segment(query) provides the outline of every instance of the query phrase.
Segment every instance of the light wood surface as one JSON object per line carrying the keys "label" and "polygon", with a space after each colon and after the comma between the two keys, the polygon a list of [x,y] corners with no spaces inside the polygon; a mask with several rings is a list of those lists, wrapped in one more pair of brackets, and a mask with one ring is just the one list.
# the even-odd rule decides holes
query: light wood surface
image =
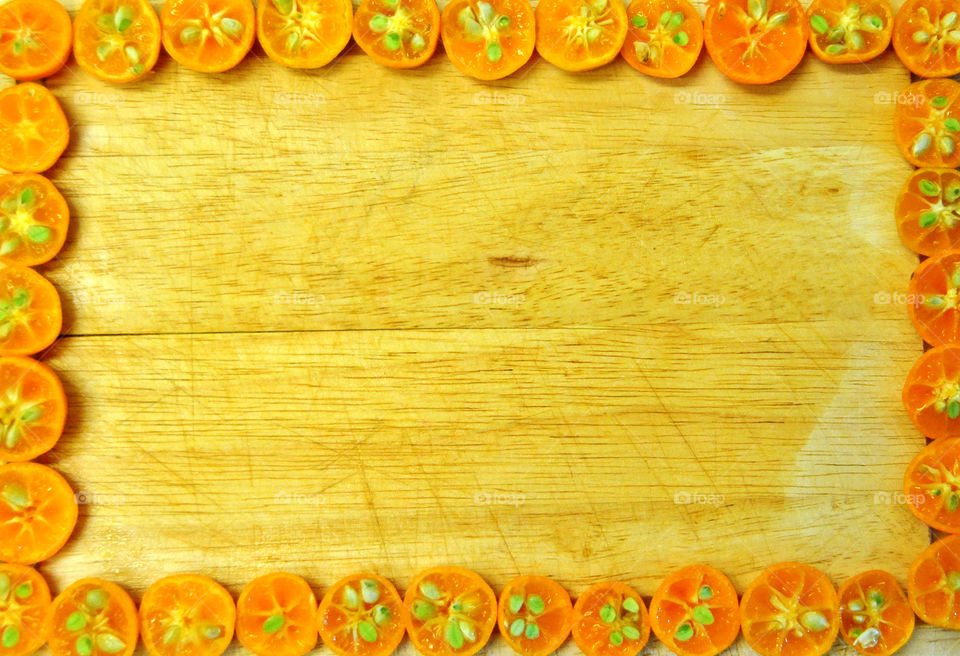
{"label": "light wood surface", "polygon": [[[77,536],[43,569],[58,589],[79,576],[102,575],[122,583],[138,598],[152,581],[167,573],[200,570],[236,592],[255,575],[280,568],[304,574],[320,592],[342,575],[369,567],[403,586],[422,568],[443,563],[470,566],[499,588],[519,572],[553,575],[575,595],[597,579],[621,577],[649,596],[667,571],[698,560],[727,571],[740,591],[769,563],[796,559],[822,567],[837,583],[860,570],[882,566],[904,581],[909,563],[930,538],[897,497],[905,465],[924,443],[900,408],[899,386],[921,349],[899,297],[917,260],[899,243],[891,216],[894,197],[909,171],[892,141],[890,100],[910,79],[891,53],[865,68],[829,68],[809,56],[786,82],[758,90],[730,84],[706,60],[678,82],[646,79],[620,61],[593,73],[569,76],[538,60],[504,82],[483,85],[461,76],[441,54],[416,72],[388,72],[352,49],[327,69],[309,74],[281,69],[256,50],[237,70],[217,77],[191,73],[163,56],[155,73],[138,85],[111,88],[71,67],[48,82],[74,124],[73,143],[51,176],[69,200],[76,221],[61,257],[43,269],[64,296],[67,334],[45,359],[62,375],[72,404],[67,433],[47,460],[67,475],[84,499]],[[952,633],[922,628],[906,654],[948,653],[959,646]],[[740,642],[731,654],[753,653]],[[653,641],[646,654],[666,653]],[[488,653],[507,651],[496,639]]]}

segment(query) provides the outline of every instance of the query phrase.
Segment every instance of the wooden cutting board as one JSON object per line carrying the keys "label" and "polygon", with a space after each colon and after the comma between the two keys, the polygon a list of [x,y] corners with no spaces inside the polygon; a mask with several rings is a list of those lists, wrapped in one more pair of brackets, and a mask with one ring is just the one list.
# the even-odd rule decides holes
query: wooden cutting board
{"label": "wooden cutting board", "polygon": [[[191,73],[164,57],[146,82],[126,87],[105,86],[71,66],[48,82],[74,125],[72,146],[51,174],[75,213],[70,239],[60,258],[43,268],[64,297],[67,333],[47,359],[63,378],[72,404],[68,430],[48,461],[68,476],[84,501],[76,538],[43,569],[58,588],[80,576],[101,575],[123,583],[137,598],[153,580],[172,572],[197,571],[216,577],[235,593],[255,575],[282,568],[304,574],[321,594],[337,578],[360,569],[375,569],[404,587],[418,570],[443,563],[474,567],[498,589],[519,572],[552,575],[576,594],[603,577],[623,578],[649,597],[667,571],[694,561],[708,562],[727,572],[741,591],[767,564],[796,559],[825,569],[836,583],[865,568],[886,567],[901,580],[930,535],[897,498],[905,465],[923,444],[899,404],[902,379],[921,350],[900,295],[917,260],[897,239],[891,205],[910,168],[893,145],[891,100],[910,78],[891,53],[865,67],[829,68],[809,56],[785,82],[755,90],[730,83],[705,59],[682,80],[657,82],[618,62],[592,73],[571,76],[537,60],[506,81],[488,84],[466,79],[441,55],[419,70],[400,73],[380,68],[354,48],[325,70],[309,73],[284,70],[256,51],[235,71],[216,76]],[[949,633],[925,630],[907,654],[951,647]]]}

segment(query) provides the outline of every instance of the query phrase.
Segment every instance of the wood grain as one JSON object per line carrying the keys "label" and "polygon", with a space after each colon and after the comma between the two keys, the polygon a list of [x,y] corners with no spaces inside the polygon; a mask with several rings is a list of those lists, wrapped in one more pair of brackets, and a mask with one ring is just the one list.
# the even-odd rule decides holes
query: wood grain
{"label": "wood grain", "polygon": [[[207,76],[180,69],[165,56],[147,81],[122,88],[101,84],[71,67],[48,82],[74,125],[72,146],[50,175],[68,198],[76,221],[63,255],[43,269],[65,298],[66,335],[46,358],[63,377],[72,405],[67,433],[48,461],[67,475],[84,499],[77,537],[43,569],[57,588],[80,576],[101,575],[121,582],[138,597],[158,576],[198,570],[219,578],[234,594],[257,573],[286,568],[306,575],[320,593],[340,575],[372,567],[404,587],[418,570],[443,562],[474,567],[498,588],[519,572],[553,575],[575,595],[596,579],[622,577],[648,597],[669,570],[699,559],[726,570],[741,591],[766,564],[795,558],[823,568],[837,583],[863,568],[884,567],[901,579],[930,536],[897,498],[904,467],[923,443],[899,406],[899,388],[920,347],[899,297],[917,260],[898,241],[890,211],[909,169],[892,142],[890,100],[910,79],[891,53],[866,67],[830,68],[809,57],[787,81],[758,90],[731,84],[706,60],[679,82],[647,79],[620,62],[585,75],[568,75],[536,60],[507,81],[483,85],[459,75],[442,55],[417,71],[398,73],[378,67],[353,49],[321,72],[292,72],[253,55],[228,75]],[[946,653],[957,648],[953,634],[922,627],[906,654]],[[485,652],[507,653],[498,639]],[[667,653],[654,642],[645,653]],[[731,653],[753,653],[740,642]]]}

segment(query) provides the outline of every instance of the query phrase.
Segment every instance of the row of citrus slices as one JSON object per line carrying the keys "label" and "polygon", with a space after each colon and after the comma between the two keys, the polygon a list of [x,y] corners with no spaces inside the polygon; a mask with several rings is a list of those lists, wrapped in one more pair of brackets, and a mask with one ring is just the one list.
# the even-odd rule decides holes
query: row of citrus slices
{"label": "row of citrus slices", "polygon": [[447,54],[460,71],[482,80],[500,79],[522,68],[536,49],[544,59],[567,71],[582,71],[602,66],[621,54],[632,67],[656,77],[679,77],[693,67],[705,42],[710,57],[724,74],[741,83],[764,84],[781,79],[797,66],[809,44],[816,56],[830,63],[864,63],[884,52],[892,40],[897,54],[911,71],[926,78],[960,74],[960,0],[907,0],[894,17],[887,0],[813,0],[806,13],[798,0],[708,0],[705,23],[688,0],[633,0],[625,9],[621,0],[540,0],[535,11],[527,0],[451,0],[440,13],[436,0],[362,0],[355,14],[350,0],[261,0],[256,8],[250,0],[165,0],[159,19],[148,0],[85,0],[73,21],[57,0],[12,0],[0,9],[0,71],[25,82],[49,76],[65,65],[72,49],[79,65],[96,77],[116,84],[141,79],[155,66],[162,46],[179,64],[203,72],[224,72],[240,63],[257,37],[267,55],[285,66],[316,69],[334,60],[352,39],[375,61],[393,68],[419,67],[432,56],[441,37]]}
{"label": "row of citrus slices", "polygon": [[762,656],[821,656],[831,649],[838,634],[862,655],[887,656],[899,650],[912,636],[916,613],[927,622],[957,630],[960,620],[950,611],[960,588],[960,537],[954,536],[925,550],[911,569],[907,596],[891,574],[877,569],[854,576],[837,591],[824,573],[807,565],[785,562],[769,568],[750,585],[740,599],[726,575],[706,565],[691,565],[674,572],[659,585],[649,605],[632,587],[616,580],[591,585],[574,603],[559,583],[541,576],[521,576],[509,582],[499,595],[475,572],[457,567],[436,567],[417,574],[402,597],[388,579],[373,573],[354,574],[335,583],[318,603],[309,583],[294,573],[274,573],[257,578],[242,589],[236,604],[228,591],[210,578],[192,574],[168,576],[148,587],[138,609],[129,594],[114,583],[94,578],[75,581],[52,600],[47,583],[33,567],[17,564],[0,565],[0,655],[29,656],[47,642],[52,656],[132,656],[139,638],[151,656],[221,656],[234,638],[257,656],[302,656],[314,648],[319,637],[336,656],[390,656],[406,635],[423,656],[473,656],[487,644],[495,627],[509,647],[522,656],[547,656],[560,647],[570,634],[585,656],[636,656],[646,644],[651,633],[679,656],[715,656],[730,647],[742,631],[747,643]]}

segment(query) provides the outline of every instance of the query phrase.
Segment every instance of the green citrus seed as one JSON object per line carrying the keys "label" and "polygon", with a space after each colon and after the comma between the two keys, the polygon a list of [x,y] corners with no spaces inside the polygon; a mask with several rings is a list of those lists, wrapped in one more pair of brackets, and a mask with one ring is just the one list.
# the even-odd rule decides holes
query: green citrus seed
{"label": "green citrus seed", "polygon": [[819,14],[814,14],[810,20],[811,27],[818,33],[823,34],[829,30],[830,26],[826,18]]}
{"label": "green citrus seed", "polygon": [[520,595],[512,595],[509,600],[509,608],[512,613],[516,614],[522,609],[524,601],[523,597]]}
{"label": "green citrus seed", "polygon": [[694,620],[698,623],[704,625],[710,625],[714,623],[715,619],[711,611],[707,606],[700,605],[693,608],[691,614]]}
{"label": "green citrus seed", "polygon": [[929,180],[919,180],[918,187],[922,194],[926,196],[936,196],[940,194],[940,189],[939,185]]}
{"label": "green citrus seed", "polygon": [[412,606],[412,611],[415,617],[422,622],[425,622],[432,618],[436,615],[436,607],[431,602],[420,600],[416,600]]}
{"label": "green citrus seed", "polygon": [[7,626],[3,631],[0,641],[5,648],[10,649],[14,648],[20,641],[20,632],[15,626]]}
{"label": "green citrus seed", "polygon": [[685,642],[691,639],[694,634],[694,629],[689,623],[685,622],[679,626],[674,635],[675,639],[681,642]]}
{"label": "green citrus seed", "polygon": [[264,633],[271,634],[278,632],[285,624],[285,618],[281,613],[273,615],[263,622],[262,629]]}
{"label": "green citrus seed", "polygon": [[93,649],[93,641],[89,636],[86,635],[79,637],[75,644],[75,650],[79,656],[91,656]]}
{"label": "green citrus seed", "polygon": [[643,15],[637,14],[631,18],[631,24],[635,27],[639,28],[643,28],[647,26],[648,21]]}
{"label": "green citrus seed", "polygon": [[624,625],[622,628],[622,632],[624,636],[628,639],[633,640],[637,640],[640,636],[640,632],[635,626],[631,625]]}
{"label": "green citrus seed", "polygon": [[525,621],[521,618],[515,618],[511,623],[509,627],[509,632],[512,636],[517,637],[523,634],[525,627]]}
{"label": "green citrus seed", "polygon": [[369,643],[373,643],[377,640],[378,634],[376,629],[373,624],[367,621],[361,621],[357,626],[358,633],[363,640]]}
{"label": "green citrus seed", "polygon": [[620,646],[623,642],[624,638],[623,634],[617,631],[614,631],[610,633],[609,639],[611,644],[615,646]]}
{"label": "green citrus seed", "polygon": [[617,618],[617,614],[615,608],[609,604],[605,604],[600,610],[599,615],[602,621],[606,623],[613,623]]}
{"label": "green citrus seed", "polygon": [[622,604],[622,608],[629,613],[635,613],[639,611],[639,605],[636,599],[630,597],[624,599]]}
{"label": "green citrus seed", "polygon": [[526,599],[526,604],[529,611],[536,615],[543,613],[545,609],[545,604],[542,598],[537,595],[531,595]]}
{"label": "green citrus seed", "polygon": [[528,623],[524,632],[525,637],[531,640],[537,639],[540,635],[540,631],[539,627],[536,623],[532,621]]}
{"label": "green citrus seed", "polygon": [[86,627],[87,623],[85,615],[79,611],[75,611],[69,615],[65,623],[65,626],[68,631],[74,632],[79,631]]}

